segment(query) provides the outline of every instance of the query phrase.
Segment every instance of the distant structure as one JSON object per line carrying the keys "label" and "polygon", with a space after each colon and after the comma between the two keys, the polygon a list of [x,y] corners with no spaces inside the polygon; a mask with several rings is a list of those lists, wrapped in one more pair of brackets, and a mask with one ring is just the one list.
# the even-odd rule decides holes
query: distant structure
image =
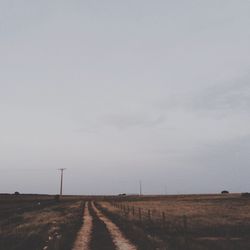
{"label": "distant structure", "polygon": [[229,191],[225,190],[221,191],[221,194],[229,194]]}
{"label": "distant structure", "polygon": [[142,194],[142,184],[141,180],[139,182],[140,192],[139,193],[141,197]]}
{"label": "distant structure", "polygon": [[165,195],[167,195],[167,185],[165,185]]}
{"label": "distant structure", "polygon": [[60,196],[62,196],[63,190],[63,173],[66,168],[59,168],[61,169],[57,169],[61,171],[61,175],[60,188]]}
{"label": "distant structure", "polygon": [[120,197],[124,197],[128,195],[126,193],[122,193],[117,195]]}

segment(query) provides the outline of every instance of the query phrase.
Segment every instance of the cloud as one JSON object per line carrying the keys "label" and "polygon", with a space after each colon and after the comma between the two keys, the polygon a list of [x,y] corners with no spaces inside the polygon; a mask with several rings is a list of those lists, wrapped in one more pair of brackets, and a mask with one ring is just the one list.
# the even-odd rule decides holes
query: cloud
{"label": "cloud", "polygon": [[225,110],[229,110],[238,109],[244,111],[249,110],[250,98],[250,78],[249,76],[246,78],[240,79],[230,82],[223,84],[218,84],[214,86],[207,89],[200,97],[196,103],[196,105],[202,108],[206,108],[210,110],[218,110],[216,109]]}
{"label": "cloud", "polygon": [[220,142],[221,143],[217,142],[213,144],[209,144],[204,146],[199,152],[201,157],[207,156],[207,162],[215,162],[216,160],[223,161],[227,164],[220,164],[220,166],[222,166],[226,168],[226,166],[230,165],[234,165],[238,167],[244,162],[245,166],[248,166],[248,163],[250,159],[249,153],[250,149],[250,134],[246,134],[246,135],[239,136],[229,139],[225,139]]}
{"label": "cloud", "polygon": [[192,108],[200,110],[214,111],[222,113],[226,113],[228,111],[236,111],[241,113],[244,112],[249,112],[250,108],[250,76],[245,76],[247,77],[236,79],[226,83],[221,84],[217,84],[204,90],[199,96],[195,98],[192,104]]}
{"label": "cloud", "polygon": [[73,132],[78,133],[82,133],[93,134],[97,134],[98,132],[96,128],[89,128],[85,127],[87,128],[82,127],[82,128],[73,129]]}
{"label": "cloud", "polygon": [[165,117],[160,115],[152,117],[147,115],[141,114],[111,114],[113,115],[109,115],[103,116],[102,121],[105,124],[110,126],[115,127],[118,129],[126,129],[134,127],[144,128],[147,127],[154,127],[165,122]]}

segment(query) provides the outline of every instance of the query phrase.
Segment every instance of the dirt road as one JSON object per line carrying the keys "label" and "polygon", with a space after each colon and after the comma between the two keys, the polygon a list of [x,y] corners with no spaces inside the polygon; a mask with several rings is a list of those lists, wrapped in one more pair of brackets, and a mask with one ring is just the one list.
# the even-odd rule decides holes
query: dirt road
{"label": "dirt road", "polygon": [[89,248],[91,236],[93,225],[93,221],[91,215],[90,215],[88,206],[89,206],[88,202],[86,202],[84,210],[83,221],[83,225],[78,233],[77,238],[74,245],[73,250],[77,250],[84,249],[88,250]]}
{"label": "dirt road", "polygon": [[116,225],[108,218],[92,203],[86,203],[84,211],[83,219],[83,223],[82,227],[78,233],[76,241],[74,245],[73,250],[101,250],[99,249],[106,250],[136,250],[137,248],[127,239]]}

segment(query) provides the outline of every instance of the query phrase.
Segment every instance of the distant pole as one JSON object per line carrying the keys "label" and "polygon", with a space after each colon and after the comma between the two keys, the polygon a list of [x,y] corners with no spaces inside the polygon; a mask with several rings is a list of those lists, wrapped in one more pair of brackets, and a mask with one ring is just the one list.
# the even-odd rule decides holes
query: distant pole
{"label": "distant pole", "polygon": [[139,183],[140,189],[140,197],[142,194],[142,183],[140,179]]}
{"label": "distant pole", "polygon": [[165,185],[165,195],[167,195],[167,185]]}
{"label": "distant pole", "polygon": [[61,175],[60,188],[60,196],[62,196],[63,186],[63,171],[67,168],[59,168],[61,169],[57,169],[61,171]]}

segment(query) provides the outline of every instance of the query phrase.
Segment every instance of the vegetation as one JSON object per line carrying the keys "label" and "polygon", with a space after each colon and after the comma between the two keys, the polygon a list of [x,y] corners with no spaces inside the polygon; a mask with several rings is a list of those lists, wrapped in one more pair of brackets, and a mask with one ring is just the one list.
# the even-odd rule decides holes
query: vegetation
{"label": "vegetation", "polygon": [[[196,195],[178,196],[154,197],[142,197],[140,201],[136,196],[111,203],[113,206],[106,202],[101,203],[104,210],[118,222],[125,231],[126,234],[129,234],[131,239],[139,237],[133,236],[141,229],[147,235],[151,236],[155,244],[158,240],[158,249],[163,245],[170,249],[202,249],[206,250],[211,249],[249,249],[250,241],[250,200],[241,197],[240,195],[231,194],[229,195]],[[137,228],[132,234],[132,228]],[[127,229],[121,225],[128,225]]]}
{"label": "vegetation", "polygon": [[[72,249],[73,243],[82,224],[84,201],[92,200],[105,216],[109,217],[121,230],[128,239],[141,250],[165,249],[178,250],[186,249],[199,250],[221,250],[225,249],[236,250],[248,250],[250,243],[250,201],[248,193],[244,194],[192,195],[164,196],[95,196],[89,197],[68,196],[58,200],[54,196],[20,195],[0,195],[0,249],[9,250],[25,250],[29,249],[36,250],[65,250]],[[93,229],[91,237],[90,249],[106,249],[115,249],[109,232],[104,224],[89,205],[91,216],[93,220]]]}
{"label": "vegetation", "polygon": [[40,201],[29,199],[29,201],[14,201],[12,200],[1,202],[0,209],[1,214],[6,216],[1,216],[0,225],[0,249],[11,250],[43,249],[52,250],[52,249],[59,250],[70,249],[74,241],[77,232],[81,226],[82,218],[82,203],[78,201],[66,201],[58,203],[52,200]]}

